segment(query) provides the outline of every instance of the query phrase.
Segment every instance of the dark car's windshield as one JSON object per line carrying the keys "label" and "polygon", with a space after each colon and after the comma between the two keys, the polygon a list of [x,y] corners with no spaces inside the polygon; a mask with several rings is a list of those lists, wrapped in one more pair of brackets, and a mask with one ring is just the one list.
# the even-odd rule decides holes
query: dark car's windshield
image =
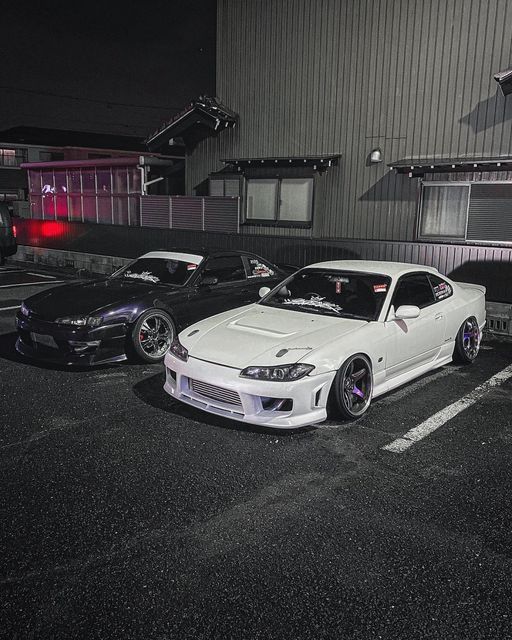
{"label": "dark car's windshield", "polygon": [[270,296],[263,299],[260,304],[310,313],[362,319],[367,320],[376,320],[378,316],[390,285],[390,277],[381,275],[356,272],[313,269],[306,269],[295,274]]}
{"label": "dark car's windshield", "polygon": [[139,259],[113,274],[111,278],[125,278],[155,284],[164,284],[178,286],[184,285],[192,276],[198,267],[197,262],[174,258],[153,258],[149,257]]}

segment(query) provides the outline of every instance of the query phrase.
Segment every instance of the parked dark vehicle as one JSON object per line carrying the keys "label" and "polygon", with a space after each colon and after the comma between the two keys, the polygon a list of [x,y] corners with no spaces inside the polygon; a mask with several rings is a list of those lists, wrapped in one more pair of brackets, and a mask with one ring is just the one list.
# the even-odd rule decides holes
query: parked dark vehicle
{"label": "parked dark vehicle", "polygon": [[16,229],[9,212],[7,205],[4,203],[0,203],[0,265],[4,263],[6,257],[14,255],[17,250],[16,233]]}
{"label": "parked dark vehicle", "polygon": [[203,252],[174,250],[149,252],[106,278],[85,282],[75,282],[38,293],[24,301],[16,317],[18,336],[16,348],[23,355],[51,362],[73,365],[88,365],[125,360],[131,354],[147,362],[156,362],[162,359],[176,334],[194,322],[217,313],[257,301],[259,288],[264,284],[273,287],[292,271],[294,267],[279,267],[253,254],[244,252]]}

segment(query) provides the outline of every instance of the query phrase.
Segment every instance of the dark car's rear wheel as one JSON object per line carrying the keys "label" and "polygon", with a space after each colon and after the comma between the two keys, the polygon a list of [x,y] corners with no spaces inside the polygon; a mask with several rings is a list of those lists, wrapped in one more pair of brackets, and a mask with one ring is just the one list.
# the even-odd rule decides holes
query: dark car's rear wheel
{"label": "dark car's rear wheel", "polygon": [[147,362],[153,363],[162,360],[175,336],[175,329],[174,324],[171,318],[166,312],[159,309],[152,309],[143,313],[139,318],[132,329],[131,338],[133,349],[137,357]]}
{"label": "dark car's rear wheel", "polygon": [[478,354],[480,346],[481,334],[479,326],[475,317],[469,317],[463,323],[458,332],[456,337],[453,358],[455,362],[462,364],[468,364],[472,363]]}
{"label": "dark car's rear wheel", "polygon": [[353,420],[363,415],[369,407],[371,402],[373,389],[373,377],[371,364],[368,358],[362,354],[356,354],[347,359],[337,373],[333,385],[334,399],[338,410],[342,417],[349,420]]}

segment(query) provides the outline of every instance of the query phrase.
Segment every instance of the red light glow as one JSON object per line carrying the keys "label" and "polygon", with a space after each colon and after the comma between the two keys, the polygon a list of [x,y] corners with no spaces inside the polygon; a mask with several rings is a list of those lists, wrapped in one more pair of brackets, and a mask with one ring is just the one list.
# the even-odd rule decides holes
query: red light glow
{"label": "red light glow", "polygon": [[14,238],[18,237],[17,236],[17,230],[15,225],[13,225],[12,228]]}
{"label": "red light glow", "polygon": [[66,233],[67,224],[57,221],[45,221],[41,223],[40,232],[40,236],[43,238],[54,238],[62,236]]}

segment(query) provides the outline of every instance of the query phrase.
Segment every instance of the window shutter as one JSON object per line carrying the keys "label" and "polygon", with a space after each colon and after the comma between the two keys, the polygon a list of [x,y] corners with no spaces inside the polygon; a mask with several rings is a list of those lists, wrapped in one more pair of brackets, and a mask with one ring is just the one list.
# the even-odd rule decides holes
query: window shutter
{"label": "window shutter", "polygon": [[512,184],[478,184],[474,183],[471,187],[471,193],[468,217],[467,240],[498,241],[512,241]]}

